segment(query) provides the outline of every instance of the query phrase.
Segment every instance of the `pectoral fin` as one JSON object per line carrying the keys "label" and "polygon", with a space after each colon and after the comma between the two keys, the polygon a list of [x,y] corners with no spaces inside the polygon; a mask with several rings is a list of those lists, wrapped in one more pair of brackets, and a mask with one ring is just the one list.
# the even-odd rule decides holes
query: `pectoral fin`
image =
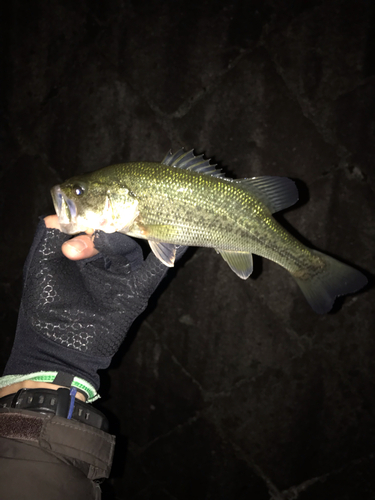
{"label": "pectoral fin", "polygon": [[235,252],[226,251],[220,250],[216,250],[221,254],[223,258],[228,264],[233,271],[242,279],[246,279],[252,274],[253,268],[253,259],[251,253]]}
{"label": "pectoral fin", "polygon": [[174,267],[174,263],[176,254],[176,245],[152,241],[149,240],[149,244],[153,253],[162,263],[168,267]]}

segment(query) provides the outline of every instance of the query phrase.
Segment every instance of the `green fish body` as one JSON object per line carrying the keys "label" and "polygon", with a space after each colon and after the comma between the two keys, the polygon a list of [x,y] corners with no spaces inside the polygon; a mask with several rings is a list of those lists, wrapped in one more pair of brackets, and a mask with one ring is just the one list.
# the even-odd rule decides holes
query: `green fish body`
{"label": "green fish body", "polygon": [[154,254],[167,266],[173,266],[177,245],[214,247],[238,276],[244,279],[249,277],[253,269],[252,254],[256,254],[274,261],[288,270],[296,280],[311,306],[317,313],[324,313],[330,310],[337,296],[357,291],[367,283],[366,277],[358,271],[322,253],[305,246],[284,229],[271,215],[292,205],[298,200],[298,193],[293,180],[281,177],[263,177],[235,180],[227,178],[205,159],[181,150],[173,155],[169,153],[161,163],[139,162],[113,165],[86,175],[75,177],[52,189],[52,195],[61,226],[66,233],[73,234],[88,228],[123,232],[131,236],[148,240]]}

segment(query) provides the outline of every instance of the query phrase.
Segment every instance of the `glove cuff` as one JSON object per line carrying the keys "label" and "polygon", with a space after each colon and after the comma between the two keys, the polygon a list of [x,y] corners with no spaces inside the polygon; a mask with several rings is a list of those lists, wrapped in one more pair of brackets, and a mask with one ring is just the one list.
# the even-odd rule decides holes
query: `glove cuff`
{"label": "glove cuff", "polygon": [[29,374],[44,372],[50,372],[54,373],[61,372],[73,374],[77,379],[81,379],[94,389],[95,393],[98,389],[100,384],[100,379],[97,371],[108,367],[112,358],[108,357],[91,356],[74,349],[67,348],[41,335],[33,333],[28,335],[24,333],[29,329],[21,314],[20,314],[14,343],[11,354],[6,365],[4,372],[4,376],[26,376],[25,381]]}

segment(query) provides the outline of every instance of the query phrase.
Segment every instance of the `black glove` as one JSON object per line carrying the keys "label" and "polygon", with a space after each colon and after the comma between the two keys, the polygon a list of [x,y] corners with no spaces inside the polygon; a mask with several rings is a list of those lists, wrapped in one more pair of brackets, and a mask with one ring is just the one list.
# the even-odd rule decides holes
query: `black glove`
{"label": "black glove", "polygon": [[[42,371],[59,371],[73,374],[89,382],[98,390],[99,384],[97,370],[107,368],[134,320],[147,306],[148,300],[168,270],[151,252],[144,261],[140,246],[131,238],[119,233],[107,234],[100,231],[96,233],[94,243],[100,253],[92,258],[79,261],[71,261],[62,254],[61,245],[70,237],[56,229],[47,229],[41,220],[24,268],[24,287],[14,345],[4,375],[27,374]],[[179,247],[176,256],[181,257],[187,247]]]}

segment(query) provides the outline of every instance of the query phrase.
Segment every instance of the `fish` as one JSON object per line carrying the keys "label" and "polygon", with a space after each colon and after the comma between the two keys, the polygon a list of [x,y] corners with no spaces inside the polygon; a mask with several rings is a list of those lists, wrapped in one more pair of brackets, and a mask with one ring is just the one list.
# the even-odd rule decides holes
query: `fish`
{"label": "fish", "polygon": [[366,285],[367,279],[363,273],[317,250],[307,247],[285,229],[272,215],[295,204],[299,197],[294,181],[286,177],[264,176],[240,179],[228,178],[225,174],[202,155],[196,156],[193,151],[180,150],[173,154],[170,150],[161,162],[133,162],[111,165],[96,171],[76,176],[51,189],[52,198],[62,231],[70,235],[89,230],[101,230],[108,233],[117,231],[136,238],[146,239],[156,257],[169,268],[174,266],[177,247],[182,246],[212,247],[220,254],[232,270],[242,279],[247,279],[253,272],[253,254],[272,260],[287,270],[294,278],[311,307],[318,315],[330,312],[337,297],[356,292]]}

